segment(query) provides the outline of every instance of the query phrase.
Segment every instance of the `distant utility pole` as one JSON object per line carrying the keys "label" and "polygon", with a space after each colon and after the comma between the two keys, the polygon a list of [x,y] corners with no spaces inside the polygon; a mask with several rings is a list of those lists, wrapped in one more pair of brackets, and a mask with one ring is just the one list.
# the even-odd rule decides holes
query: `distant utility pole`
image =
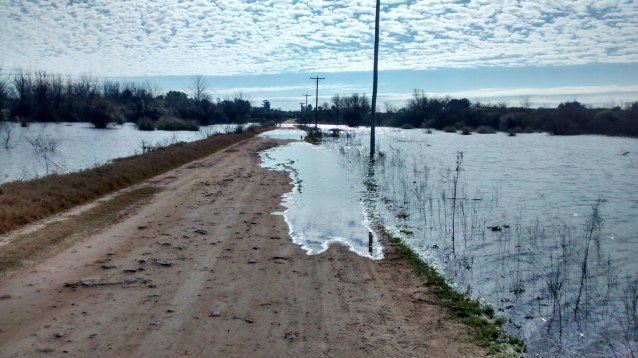
{"label": "distant utility pole", "polygon": [[303,94],[305,95],[301,95],[305,97],[305,103],[307,109],[308,101],[308,97],[312,95],[309,94]]}
{"label": "distant utility pole", "polygon": [[312,77],[309,79],[316,80],[316,96],[315,115],[315,128],[317,128],[318,116],[318,90],[319,80],[324,80],[325,78],[316,77]]}
{"label": "distant utility pole", "polygon": [[377,86],[378,78],[378,58],[379,36],[379,26],[380,4],[380,0],[376,0],[375,28],[374,51],[374,57],[373,80],[373,90],[371,108],[371,126],[370,149],[370,158],[374,160],[375,148],[375,137],[376,115]]}
{"label": "distant utility pole", "polygon": [[302,96],[305,96],[305,108],[307,111],[308,105],[308,97],[312,95],[309,94],[305,94]]}

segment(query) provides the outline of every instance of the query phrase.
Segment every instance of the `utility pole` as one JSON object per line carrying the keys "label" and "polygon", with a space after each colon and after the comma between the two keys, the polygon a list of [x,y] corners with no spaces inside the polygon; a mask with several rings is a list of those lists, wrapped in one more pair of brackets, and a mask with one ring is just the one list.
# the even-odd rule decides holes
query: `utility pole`
{"label": "utility pole", "polygon": [[376,115],[377,86],[378,78],[378,58],[379,36],[379,26],[380,4],[380,0],[376,0],[375,28],[374,51],[374,58],[373,81],[373,88],[371,114],[371,125],[370,148],[370,157],[372,161],[374,159],[375,149],[375,137]]}
{"label": "utility pole", "polygon": [[312,95],[309,94],[305,94],[302,96],[305,96],[305,111],[307,111],[308,105],[308,97]]}
{"label": "utility pole", "polygon": [[319,80],[324,80],[325,78],[316,77],[312,77],[309,79],[316,80],[316,96],[315,115],[315,128],[317,128],[318,116],[318,90]]}
{"label": "utility pole", "polygon": [[308,101],[308,97],[312,95],[309,94],[303,94],[305,95],[301,95],[305,97],[305,103],[307,109]]}

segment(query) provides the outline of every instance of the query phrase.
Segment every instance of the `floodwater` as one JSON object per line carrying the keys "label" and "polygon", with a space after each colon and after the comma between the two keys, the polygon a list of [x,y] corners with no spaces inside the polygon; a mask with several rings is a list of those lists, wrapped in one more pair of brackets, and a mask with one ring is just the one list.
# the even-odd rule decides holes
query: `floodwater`
{"label": "floodwater", "polygon": [[315,146],[305,142],[295,142],[285,146],[277,147],[261,153],[263,166],[275,170],[285,170],[290,173],[294,186],[293,191],[284,195],[283,202],[286,209],[282,214],[289,226],[291,238],[311,255],[318,254],[326,250],[330,244],[337,242],[347,245],[349,249],[363,256],[377,259],[382,257],[381,248],[375,237],[370,238],[370,222],[361,199],[366,190],[358,173],[342,171],[331,152],[319,146]]}
{"label": "floodwater", "polygon": [[[189,142],[201,139],[214,133],[224,133],[235,130],[236,125],[216,125],[201,127],[199,131],[140,131],[131,123],[107,129],[96,129],[89,123],[34,123],[25,128],[16,123],[2,123],[0,127],[0,183],[17,180],[26,180],[54,173],[63,173],[77,171],[104,164],[114,159],[138,154],[143,150],[142,145],[163,146],[178,142]],[[7,134],[6,128],[10,128],[9,148],[4,147]]]}
{"label": "floodwater", "polygon": [[277,139],[290,140],[302,140],[306,135],[305,131],[294,128],[291,126],[282,125],[282,128],[270,131],[264,132],[257,136],[262,137]]}
{"label": "floodwater", "polygon": [[327,138],[318,146],[297,142],[262,153],[265,167],[288,170],[298,186],[284,197],[285,215],[293,238],[311,254],[319,253],[336,238],[364,256],[379,258],[383,255],[375,240],[372,256],[367,249],[367,231],[377,223],[401,237],[427,261],[434,265],[461,291],[492,305],[498,314],[510,319],[506,329],[527,341],[530,355],[553,356],[624,356],[636,351],[638,343],[637,316],[630,303],[638,297],[638,190],[638,139],[601,136],[555,136],[539,133],[508,136],[502,133],[464,136],[454,133],[379,128],[377,133],[379,154],[371,165],[368,156],[368,129],[352,129],[342,132],[338,138]]}

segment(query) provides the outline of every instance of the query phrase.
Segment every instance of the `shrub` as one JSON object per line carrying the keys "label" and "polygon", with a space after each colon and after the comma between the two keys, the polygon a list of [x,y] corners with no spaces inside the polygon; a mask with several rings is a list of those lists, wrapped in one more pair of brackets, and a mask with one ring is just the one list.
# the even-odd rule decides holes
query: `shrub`
{"label": "shrub", "polygon": [[492,134],[496,133],[495,129],[489,126],[480,126],[476,129],[476,133],[481,134]]}
{"label": "shrub", "polygon": [[231,133],[240,134],[246,131],[247,127],[246,129],[244,125],[238,124],[235,128]]}
{"label": "shrub", "polygon": [[104,99],[100,98],[96,98],[88,104],[85,110],[85,115],[87,120],[94,125],[95,128],[102,129],[107,128],[109,124],[113,122],[113,107],[111,103]]}
{"label": "shrub", "polygon": [[156,124],[156,128],[159,130],[176,131],[180,130],[197,131],[199,130],[199,123],[193,120],[189,120],[185,121],[174,117],[161,117]]}
{"label": "shrub", "polygon": [[147,117],[144,117],[139,119],[136,125],[139,130],[146,131],[154,131],[155,129],[155,124],[151,119]]}
{"label": "shrub", "polygon": [[455,126],[450,125],[443,128],[444,133],[445,132],[450,133],[455,133],[457,130]]}

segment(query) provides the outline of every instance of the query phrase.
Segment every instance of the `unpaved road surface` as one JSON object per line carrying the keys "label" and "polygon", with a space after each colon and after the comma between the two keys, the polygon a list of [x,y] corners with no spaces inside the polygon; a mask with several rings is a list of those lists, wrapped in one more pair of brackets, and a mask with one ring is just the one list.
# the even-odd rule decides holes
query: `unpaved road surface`
{"label": "unpaved road surface", "polygon": [[281,195],[291,189],[288,174],[261,169],[256,152],[275,145],[274,140],[254,138],[160,176],[146,183],[163,189],[149,201],[131,210],[121,221],[42,260],[0,278],[0,356],[5,357],[404,357],[458,357],[483,356],[485,352],[471,343],[467,330],[435,304],[407,264],[389,250],[384,260],[374,261],[357,256],[341,246],[334,246],[321,255],[309,256],[289,239],[287,226],[282,217],[270,214],[283,209],[280,205]]}

